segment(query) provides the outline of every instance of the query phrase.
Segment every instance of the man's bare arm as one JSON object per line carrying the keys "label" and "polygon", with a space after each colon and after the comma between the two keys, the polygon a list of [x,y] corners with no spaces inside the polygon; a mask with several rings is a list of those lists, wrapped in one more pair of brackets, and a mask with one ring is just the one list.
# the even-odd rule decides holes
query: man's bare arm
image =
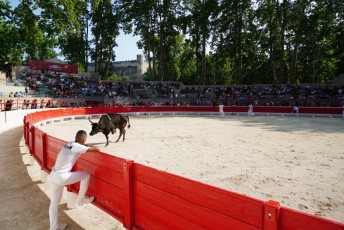
{"label": "man's bare arm", "polygon": [[89,149],[85,152],[99,152],[100,151],[99,147],[95,146],[89,146]]}

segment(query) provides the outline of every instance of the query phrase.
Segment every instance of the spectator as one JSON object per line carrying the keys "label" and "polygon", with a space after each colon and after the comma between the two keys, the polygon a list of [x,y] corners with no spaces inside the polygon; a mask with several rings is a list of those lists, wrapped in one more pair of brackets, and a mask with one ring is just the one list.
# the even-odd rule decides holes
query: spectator
{"label": "spectator", "polygon": [[222,104],[220,104],[219,107],[220,116],[223,117],[225,116],[224,109],[224,105]]}
{"label": "spectator", "polygon": [[50,99],[49,99],[46,104],[46,108],[50,108],[52,106],[51,101]]}
{"label": "spectator", "polygon": [[5,111],[11,111],[13,103],[13,100],[7,100],[6,102]]}
{"label": "spectator", "polygon": [[24,110],[26,106],[27,100],[25,98],[22,105],[22,109]]}
{"label": "spectator", "polygon": [[44,106],[45,103],[43,98],[40,103],[40,107],[41,109],[45,107]]}
{"label": "spectator", "polygon": [[298,106],[294,105],[292,108],[292,113],[295,113],[297,117],[298,115],[299,110]]}
{"label": "spectator", "polygon": [[29,109],[28,108],[30,104],[30,100],[26,100],[26,104],[24,99],[25,107],[25,109]]}
{"label": "spectator", "polygon": [[31,103],[31,109],[37,109],[37,99],[34,99]]}
{"label": "spectator", "polygon": [[254,116],[253,107],[252,105],[249,105],[248,114],[248,116]]}

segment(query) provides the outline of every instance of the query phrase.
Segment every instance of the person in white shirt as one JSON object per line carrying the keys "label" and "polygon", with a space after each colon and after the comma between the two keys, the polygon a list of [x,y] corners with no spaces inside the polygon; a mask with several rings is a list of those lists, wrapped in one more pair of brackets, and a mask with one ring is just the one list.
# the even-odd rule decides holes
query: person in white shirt
{"label": "person in white shirt", "polygon": [[61,200],[63,192],[64,186],[76,183],[80,181],[80,188],[78,196],[76,200],[76,206],[80,206],[85,204],[90,203],[94,200],[94,197],[86,197],[85,195],[89,185],[90,173],[82,171],[72,172],[71,171],[73,167],[80,155],[86,152],[96,151],[100,151],[99,147],[93,146],[86,146],[87,133],[83,130],[79,130],[76,134],[75,141],[71,141],[65,144],[60,151],[58,155],[54,166],[50,174],[50,178],[52,189],[51,188],[52,193],[50,206],[49,209],[50,226],[50,230],[56,230],[65,229],[67,225],[65,224],[58,224],[58,205]]}
{"label": "person in white shirt", "polygon": [[298,106],[294,105],[292,109],[292,113],[296,113],[296,116],[298,116],[299,110]]}
{"label": "person in white shirt", "polygon": [[252,105],[249,105],[248,114],[248,116],[254,116],[253,107]]}
{"label": "person in white shirt", "polygon": [[224,105],[222,104],[220,104],[219,107],[220,116],[223,117],[225,116],[224,109]]}

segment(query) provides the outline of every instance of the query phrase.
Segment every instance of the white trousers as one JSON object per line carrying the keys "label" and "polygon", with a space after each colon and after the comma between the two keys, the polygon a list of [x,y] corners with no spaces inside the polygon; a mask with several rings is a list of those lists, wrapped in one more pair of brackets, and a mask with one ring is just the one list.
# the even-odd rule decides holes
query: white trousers
{"label": "white trousers", "polygon": [[90,178],[90,174],[86,172],[54,172],[52,171],[50,175],[51,186],[51,201],[49,209],[50,226],[50,230],[56,230],[58,227],[58,206],[61,200],[63,192],[64,186],[76,183],[80,181],[80,188],[79,193],[77,199],[78,200],[82,199],[85,195],[87,190]]}

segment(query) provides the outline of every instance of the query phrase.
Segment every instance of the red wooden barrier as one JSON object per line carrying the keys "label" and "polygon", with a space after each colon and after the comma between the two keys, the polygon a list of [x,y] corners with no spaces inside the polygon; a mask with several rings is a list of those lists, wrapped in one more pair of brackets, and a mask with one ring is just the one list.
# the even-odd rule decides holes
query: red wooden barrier
{"label": "red wooden barrier", "polygon": [[[92,152],[81,156],[73,169],[78,171],[82,170],[90,172],[92,176],[89,187],[88,193],[97,197],[95,204],[100,208],[125,224],[126,218],[128,215],[128,207],[129,203],[124,202],[128,200],[127,191],[128,166],[127,165],[133,163],[130,161],[109,155],[105,153],[100,153]],[[71,190],[75,192],[79,190],[80,182],[72,186]]]}
{"label": "red wooden barrier", "polygon": [[[155,169],[104,153],[89,153],[82,156],[75,165],[74,170],[86,170],[92,174],[88,193],[97,196],[94,204],[121,222],[128,229],[253,229],[275,230],[280,229],[327,229],[331,230],[344,229],[344,224],[285,208],[281,207],[278,202],[272,201],[265,202],[252,198]],[[177,107],[118,107],[62,109],[38,112],[27,115],[24,119],[24,134],[25,142],[43,170],[50,172],[55,162],[58,152],[66,142],[48,135],[32,125],[38,122],[47,119],[60,117],[90,114],[142,112],[218,112],[217,107]],[[341,108],[325,108],[321,110],[309,108],[308,113],[341,114]],[[291,108],[268,107],[260,108],[256,112],[281,113],[287,113]],[[233,112],[246,112],[248,107],[233,107],[224,109]],[[69,191],[78,192],[80,184],[75,184],[68,187]]]}
{"label": "red wooden barrier", "polygon": [[58,153],[62,147],[62,146],[67,142],[56,138],[49,135],[45,135],[45,139],[46,147],[45,145],[46,165],[46,170],[51,171],[53,166],[54,166]]}
{"label": "red wooden barrier", "polygon": [[263,202],[252,198],[208,185],[202,183],[161,171],[136,163],[134,163],[133,173],[134,195],[134,203],[135,209],[134,216],[135,224],[141,228],[146,229],[162,228],[169,229],[228,229],[229,227],[233,229],[262,229]]}
{"label": "red wooden barrier", "polygon": [[36,160],[41,166],[43,168],[45,164],[44,159],[45,158],[44,155],[45,155],[43,151],[45,147],[43,147],[45,142],[44,137],[45,133],[37,128],[33,126],[34,142],[32,155],[35,157]]}
{"label": "red wooden barrier", "polygon": [[336,230],[344,230],[344,224],[340,223],[320,217],[314,216],[309,214],[294,210],[285,207],[281,207],[280,209],[279,228],[277,229],[284,230],[304,229],[307,230],[329,230],[327,229]]}
{"label": "red wooden barrier", "polygon": [[279,212],[280,206],[278,202],[269,200],[271,201],[266,202],[264,206],[264,213],[263,217],[264,225],[264,230],[275,230],[280,228],[278,228]]}

